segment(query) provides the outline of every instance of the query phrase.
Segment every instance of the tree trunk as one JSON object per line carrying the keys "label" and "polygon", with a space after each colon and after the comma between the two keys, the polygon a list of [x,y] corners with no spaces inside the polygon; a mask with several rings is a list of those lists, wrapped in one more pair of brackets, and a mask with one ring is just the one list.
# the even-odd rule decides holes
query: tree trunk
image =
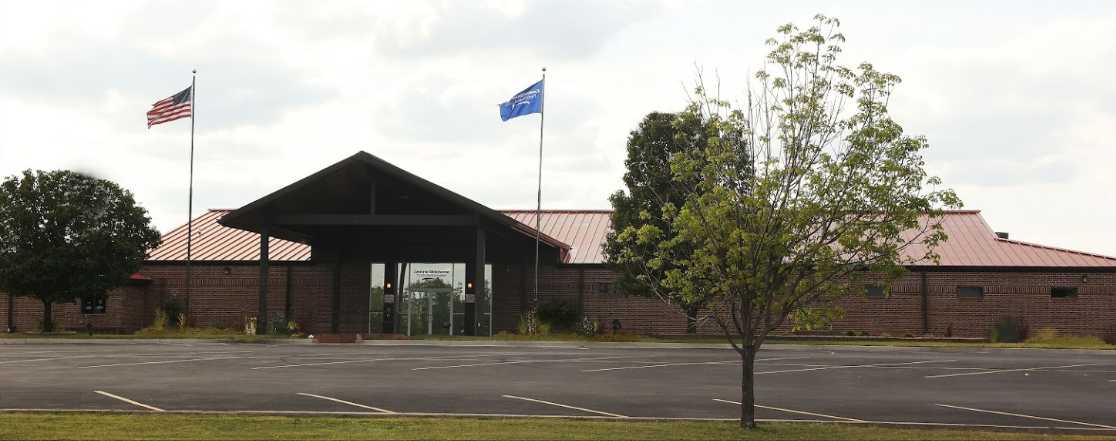
{"label": "tree trunk", "polygon": [[54,325],[53,321],[52,306],[52,301],[43,300],[43,314],[42,333],[48,333],[53,332]]}
{"label": "tree trunk", "polygon": [[697,334],[697,315],[701,308],[697,305],[691,305],[686,307],[687,334]]}
{"label": "tree trunk", "polygon": [[744,346],[741,355],[742,362],[741,393],[740,409],[741,411],[740,424],[742,428],[751,429],[756,428],[755,415],[754,366],[756,352],[753,346]]}

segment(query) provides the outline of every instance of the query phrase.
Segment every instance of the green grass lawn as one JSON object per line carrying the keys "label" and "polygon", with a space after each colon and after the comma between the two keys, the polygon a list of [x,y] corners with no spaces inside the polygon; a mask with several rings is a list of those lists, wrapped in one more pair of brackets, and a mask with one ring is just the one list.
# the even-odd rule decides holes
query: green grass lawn
{"label": "green grass lawn", "polygon": [[1072,435],[949,429],[915,429],[861,425],[802,423],[768,423],[755,430],[743,431],[733,422],[677,421],[625,421],[524,418],[511,419],[410,417],[405,418],[259,416],[181,414],[46,413],[0,413],[0,439],[116,439],[129,440],[152,439],[203,439],[226,440],[253,439],[337,439],[341,440],[456,439],[529,440],[544,439],[591,440],[620,439],[728,439],[751,440],[1058,440],[1116,440],[1116,435],[1105,437],[1098,433],[1076,434]]}

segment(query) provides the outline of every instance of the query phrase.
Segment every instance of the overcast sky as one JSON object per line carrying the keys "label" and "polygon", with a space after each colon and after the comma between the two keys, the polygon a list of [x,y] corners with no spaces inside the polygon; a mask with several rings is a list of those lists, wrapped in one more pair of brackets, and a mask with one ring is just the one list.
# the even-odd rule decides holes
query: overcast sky
{"label": "overcast sky", "polygon": [[747,74],[759,67],[766,52],[762,42],[785,21],[806,24],[817,11],[840,18],[848,40],[844,63],[870,62],[905,79],[892,100],[892,111],[909,133],[926,135],[931,144],[926,166],[959,192],[967,208],[980,209],[993,228],[1023,240],[1116,256],[1116,80],[1116,2],[795,2],[585,1],[305,2],[0,2],[0,174],[7,176],[25,169],[79,169],[114,180],[133,191],[163,232],[185,222],[189,123],[186,119],[146,129],[144,114],[153,102],[188,87],[191,68],[198,68],[195,210],[238,207],[362,149],[492,208],[532,208],[534,203],[538,116],[500,122],[496,105],[538,79],[541,66],[548,66],[544,208],[608,208],[607,196],[621,186],[625,139],[646,112],[681,110],[696,64],[719,73],[726,96],[739,97]]}

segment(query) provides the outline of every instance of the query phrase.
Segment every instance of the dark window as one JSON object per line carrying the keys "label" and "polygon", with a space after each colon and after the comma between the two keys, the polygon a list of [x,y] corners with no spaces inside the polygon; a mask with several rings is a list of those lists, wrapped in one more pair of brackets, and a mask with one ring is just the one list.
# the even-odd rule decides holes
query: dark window
{"label": "dark window", "polygon": [[983,287],[973,286],[960,286],[957,288],[958,298],[972,298],[979,299],[983,297],[984,291]]}
{"label": "dark window", "polygon": [[610,283],[606,283],[602,282],[597,284],[597,292],[601,294],[610,294],[612,291],[612,284]]}
{"label": "dark window", "polygon": [[1076,297],[1078,294],[1078,288],[1074,287],[1051,287],[1051,298],[1067,298]]}
{"label": "dark window", "polygon": [[82,297],[82,314],[101,314],[105,312],[106,308],[106,299],[104,295],[90,295]]}
{"label": "dark window", "polygon": [[869,285],[865,287],[865,293],[868,298],[883,298],[886,296],[886,292],[884,286],[880,285]]}

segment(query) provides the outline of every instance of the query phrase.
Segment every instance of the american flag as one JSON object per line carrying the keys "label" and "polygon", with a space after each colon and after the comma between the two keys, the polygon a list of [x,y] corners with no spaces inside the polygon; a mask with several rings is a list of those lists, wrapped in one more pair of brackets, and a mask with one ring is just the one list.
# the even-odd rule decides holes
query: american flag
{"label": "american flag", "polygon": [[192,86],[180,92],[154,103],[152,109],[147,112],[147,116],[148,128],[154,125],[172,121],[187,117],[191,117],[192,113]]}

